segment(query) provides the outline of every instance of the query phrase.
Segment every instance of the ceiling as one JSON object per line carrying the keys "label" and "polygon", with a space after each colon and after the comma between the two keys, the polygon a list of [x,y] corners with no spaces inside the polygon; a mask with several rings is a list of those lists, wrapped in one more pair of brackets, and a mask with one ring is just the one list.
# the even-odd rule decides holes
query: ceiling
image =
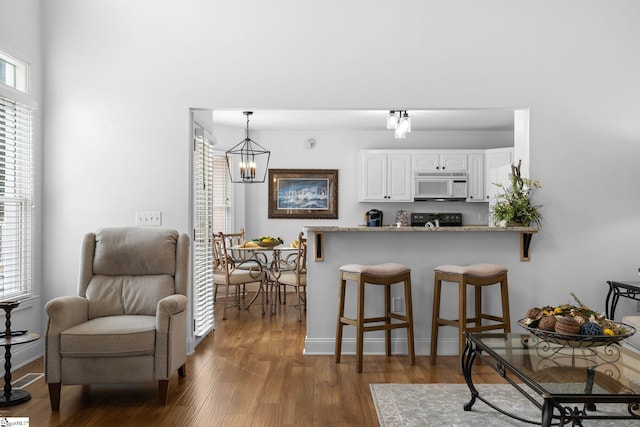
{"label": "ceiling", "polygon": [[[250,116],[250,129],[266,131],[297,131],[310,130],[325,131],[329,130],[350,131],[386,131],[386,118],[389,110],[294,110],[250,109],[254,114]],[[424,109],[422,110],[407,110],[411,120],[412,131],[513,131],[514,123],[514,109]],[[238,127],[246,127],[246,118],[242,113],[244,109],[221,109],[212,111],[214,126],[219,125]]]}

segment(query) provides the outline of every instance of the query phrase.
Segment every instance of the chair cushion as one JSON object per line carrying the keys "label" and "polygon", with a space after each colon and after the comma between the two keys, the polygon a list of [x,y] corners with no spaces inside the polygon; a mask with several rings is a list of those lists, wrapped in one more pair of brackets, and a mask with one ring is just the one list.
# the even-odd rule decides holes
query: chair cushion
{"label": "chair cushion", "polygon": [[97,317],[125,315],[140,315],[155,316],[158,302],[164,297],[174,294],[174,281],[172,276],[166,275],[132,276],[109,276],[100,275],[92,277],[86,291],[86,296],[89,302],[89,318],[92,319]]}
{"label": "chair cushion", "polygon": [[435,267],[435,271],[453,274],[465,274],[480,277],[490,277],[508,271],[507,268],[500,265],[494,264],[481,263],[479,264],[474,264],[466,266],[456,265],[442,265]]}
{"label": "chair cushion", "polygon": [[156,331],[156,318],[152,316],[124,315],[120,316],[99,317],[70,328],[61,333],[60,344],[60,352],[63,357],[104,357],[150,355],[154,355]]}
{"label": "chair cushion", "polygon": [[136,227],[126,227],[122,228],[107,228],[99,230],[96,234],[95,253],[93,261],[93,275],[109,275],[113,276],[122,275],[155,275],[160,274],[175,275],[176,267],[176,247],[179,234],[176,230],[153,229]]}
{"label": "chair cushion", "polygon": [[403,273],[410,272],[410,268],[402,264],[396,263],[384,263],[382,264],[371,265],[351,264],[344,265],[340,267],[340,271],[354,273],[367,274],[373,276],[377,276],[381,277],[398,275]]}
{"label": "chair cushion", "polygon": [[[296,286],[297,284],[296,273],[290,272],[283,272],[278,279],[277,279],[279,283],[286,285]],[[306,286],[307,282],[307,278],[306,274],[300,274],[300,285]]]}
{"label": "chair cushion", "polygon": [[[233,285],[247,283],[258,282],[262,280],[264,276],[264,272],[260,272],[257,270],[252,271],[248,270],[239,269],[233,271],[230,275],[229,279],[230,283],[228,284]],[[222,273],[214,273],[214,283],[220,285],[226,285],[227,283],[226,274]]]}

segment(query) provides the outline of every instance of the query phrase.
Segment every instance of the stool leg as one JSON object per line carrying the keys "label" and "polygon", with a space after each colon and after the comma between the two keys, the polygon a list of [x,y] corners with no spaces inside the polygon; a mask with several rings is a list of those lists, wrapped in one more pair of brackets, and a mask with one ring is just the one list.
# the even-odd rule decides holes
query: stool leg
{"label": "stool leg", "polygon": [[[466,279],[465,275],[461,275],[459,279],[458,285],[459,291],[459,322],[458,326],[459,344],[459,356],[461,359],[466,343],[465,334],[467,323],[467,314],[466,283]],[[462,373],[462,366],[461,362],[459,363],[460,369],[460,373]]]}
{"label": "stool leg", "polygon": [[357,318],[356,345],[356,369],[357,373],[362,373],[363,357],[364,319],[365,281],[361,274],[359,279],[358,288]]}
{"label": "stool leg", "polygon": [[501,282],[501,290],[502,308],[504,328],[504,333],[511,333],[510,316],[509,302],[508,289],[508,282],[506,274]]}
{"label": "stool leg", "polygon": [[[384,287],[384,295],[385,325],[390,325],[391,321],[390,312],[391,314],[391,299],[390,295],[391,285],[386,284],[382,287]],[[385,330],[385,353],[387,357],[391,357],[391,330],[388,326]]]}
{"label": "stool leg", "polygon": [[478,327],[482,325],[482,286],[474,286],[475,295],[474,296],[474,310],[475,326]]}
{"label": "stool leg", "polygon": [[438,276],[436,272],[434,280],[434,295],[432,315],[432,331],[431,335],[430,358],[430,364],[435,365],[436,361],[437,349],[438,333],[439,327],[438,320],[440,316],[440,309],[441,287],[441,281]]}
{"label": "stool leg", "polygon": [[407,330],[408,352],[409,357],[410,365],[415,365],[415,357],[414,338],[413,323],[412,304],[411,281],[410,276],[407,276],[404,282],[405,304],[405,310],[407,326]]}
{"label": "stool leg", "polygon": [[341,278],[339,294],[339,300],[337,318],[336,336],[335,349],[335,359],[336,363],[340,363],[341,353],[342,340],[343,328],[342,318],[344,315],[345,299],[346,287],[346,281],[341,273]]}

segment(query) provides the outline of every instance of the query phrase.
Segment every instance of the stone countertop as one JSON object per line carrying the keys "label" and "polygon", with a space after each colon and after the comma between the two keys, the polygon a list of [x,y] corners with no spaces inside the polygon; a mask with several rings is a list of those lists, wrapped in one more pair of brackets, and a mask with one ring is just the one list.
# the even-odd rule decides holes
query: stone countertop
{"label": "stone countertop", "polygon": [[389,225],[380,227],[370,227],[362,225],[349,227],[341,226],[305,226],[306,230],[311,233],[320,232],[509,232],[538,233],[538,227],[490,227],[486,225],[471,225],[456,227],[438,227],[430,228],[422,226],[420,227],[415,226],[398,227]]}

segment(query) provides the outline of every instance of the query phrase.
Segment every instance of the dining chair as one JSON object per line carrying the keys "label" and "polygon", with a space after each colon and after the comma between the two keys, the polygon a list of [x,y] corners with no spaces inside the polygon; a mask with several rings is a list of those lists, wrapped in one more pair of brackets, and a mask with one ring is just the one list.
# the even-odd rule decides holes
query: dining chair
{"label": "dining chair", "polygon": [[[227,247],[227,243],[228,239],[224,233],[220,232],[214,235],[213,249],[214,265],[213,278],[214,276],[214,290],[221,286],[225,287],[225,295],[223,313],[223,320],[226,320],[227,310],[230,307],[236,307],[240,310],[242,308],[241,301],[241,291],[245,289],[246,285],[252,283],[258,283],[259,285],[257,292],[261,293],[262,303],[262,313],[265,314],[265,302],[263,289],[265,282],[265,274],[262,265],[254,260],[250,259],[234,259],[232,255],[231,247]],[[230,294],[230,288],[235,288],[233,294]]]}
{"label": "dining chair", "polygon": [[[232,233],[228,233],[224,234],[224,236],[226,247],[226,252],[234,261],[239,262],[244,261],[246,256],[245,252],[232,249],[234,247],[236,247],[244,243],[245,239],[245,233],[244,228],[241,228],[239,232]],[[217,300],[218,288],[218,284],[214,284],[214,293],[213,298],[214,304]],[[243,287],[242,292],[243,298],[246,293],[246,287]]]}
{"label": "dining chair", "polygon": [[306,267],[307,255],[307,240],[304,236],[304,232],[300,232],[298,238],[298,246],[296,251],[279,260],[277,266],[271,270],[272,280],[276,286],[283,286],[286,290],[286,286],[291,286],[295,288],[297,300],[298,321],[302,321],[302,310],[306,311],[306,304],[307,296],[306,292],[307,280],[307,271]]}

